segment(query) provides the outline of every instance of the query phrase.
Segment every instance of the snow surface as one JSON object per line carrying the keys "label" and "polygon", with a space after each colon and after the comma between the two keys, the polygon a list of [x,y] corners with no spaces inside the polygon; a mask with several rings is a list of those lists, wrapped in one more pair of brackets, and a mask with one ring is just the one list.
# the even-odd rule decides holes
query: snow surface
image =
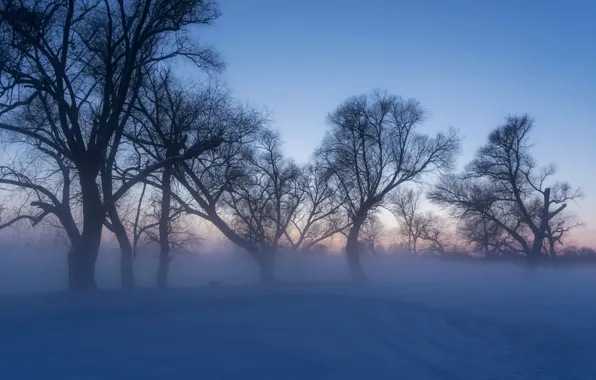
{"label": "snow surface", "polygon": [[[360,288],[346,282],[345,264],[339,259],[282,260],[279,265],[280,277],[289,281],[270,288],[253,285],[257,272],[239,255],[232,259],[187,256],[175,258],[171,277],[176,288],[163,291],[145,288],[132,291],[104,290],[91,294],[69,294],[62,291],[62,265],[44,255],[37,267],[23,258],[41,254],[29,252],[20,256],[0,255],[0,348],[0,379],[297,379],[454,379],[580,379],[596,379],[596,271],[590,268],[544,269],[530,272],[512,265],[461,264],[388,258],[366,261],[366,269],[376,281]],[[99,265],[98,280],[105,289],[115,285],[113,269],[108,259]],[[151,285],[154,265],[150,259],[137,265],[139,283]],[[204,287],[211,279],[223,282],[221,287]]]}

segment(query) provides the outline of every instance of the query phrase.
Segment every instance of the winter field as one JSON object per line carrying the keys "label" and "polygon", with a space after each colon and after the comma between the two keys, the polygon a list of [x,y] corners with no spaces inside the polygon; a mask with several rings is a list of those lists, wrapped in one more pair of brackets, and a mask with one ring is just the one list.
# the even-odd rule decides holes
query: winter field
{"label": "winter field", "polygon": [[[116,291],[118,254],[103,251],[98,262],[97,284],[104,289],[93,294],[69,294],[62,291],[65,286],[64,252],[24,248],[4,249],[0,255],[0,379],[294,379],[473,379],[596,379],[596,269],[590,268],[541,269],[532,272],[510,264],[454,263],[430,259],[380,258],[365,260],[365,268],[374,282],[358,288],[347,282],[347,269],[342,258],[282,258],[278,264],[279,279],[286,280],[272,289],[256,285],[257,271],[245,254],[178,255],[172,263],[171,277],[172,289],[163,292],[152,289],[156,259],[148,255],[137,260],[137,280],[143,288],[130,292]],[[208,286],[210,281],[219,281],[221,286]]]}

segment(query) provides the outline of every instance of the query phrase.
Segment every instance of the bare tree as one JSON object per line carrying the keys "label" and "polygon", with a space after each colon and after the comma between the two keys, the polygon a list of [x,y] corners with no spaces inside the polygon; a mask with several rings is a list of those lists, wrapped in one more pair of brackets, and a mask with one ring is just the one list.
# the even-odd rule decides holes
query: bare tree
{"label": "bare tree", "polygon": [[576,228],[582,226],[582,223],[575,214],[566,211],[561,212],[551,219],[550,219],[546,229],[545,248],[546,253],[552,258],[555,258],[558,252],[557,247],[564,245],[563,240],[564,235]]}
{"label": "bare tree", "polygon": [[[102,178],[105,189],[97,182],[102,166],[112,168],[128,120],[148,67],[174,57],[187,57],[200,68],[219,68],[221,64],[212,50],[200,48],[187,37],[188,26],[210,23],[220,15],[214,2],[199,0],[176,1],[156,0],[104,0],[90,1],[22,0],[3,0],[0,4],[0,100],[1,129],[27,136],[70,161],[76,169],[82,199],[83,223],[81,236],[73,245],[69,254],[69,285],[71,289],[95,289],[94,270],[106,213],[112,212],[118,197],[128,189],[123,186],[117,194],[110,191],[110,184]],[[32,129],[13,123],[10,115],[33,105],[43,107],[50,121]],[[122,278],[124,286],[132,286],[132,267],[125,266]],[[157,163],[137,175],[139,181],[147,174],[165,164]],[[107,191],[102,198],[102,190]]]}
{"label": "bare tree", "polygon": [[371,94],[350,98],[329,115],[328,120],[330,128],[318,152],[319,159],[332,174],[333,183],[339,190],[345,203],[346,210],[352,222],[347,238],[346,253],[351,274],[355,280],[365,280],[365,275],[360,263],[358,252],[358,238],[360,229],[370,213],[383,204],[387,195],[403,183],[418,180],[426,173],[450,168],[459,147],[459,139],[452,129],[446,134],[437,134],[434,138],[421,134],[416,131],[424,119],[424,113],[417,101],[407,100],[381,92],[375,92]]}
{"label": "bare tree", "polygon": [[428,212],[416,217],[422,220],[420,231],[420,239],[425,242],[425,246],[424,251],[444,254],[448,252],[451,237],[448,225],[448,221],[444,218],[432,212]]}
{"label": "bare tree", "polygon": [[[432,212],[420,212],[419,207],[419,203],[422,193],[422,188],[417,188],[416,190],[412,189],[399,190],[389,195],[387,209],[391,211],[398,221],[399,226],[399,230],[403,236],[409,252],[416,254],[422,251],[428,251],[437,252],[442,254],[446,252],[446,245],[449,238],[448,229],[446,220]],[[421,251],[419,243],[424,240],[425,246]]]}
{"label": "bare tree", "polygon": [[262,113],[238,102],[225,93],[218,107],[213,108],[209,119],[222,133],[222,144],[215,149],[175,166],[174,176],[185,191],[171,194],[187,213],[198,216],[208,221],[233,243],[249,252],[260,266],[263,281],[269,281],[272,267],[267,265],[272,263],[258,252],[263,252],[253,240],[248,238],[240,231],[236,229],[237,218],[230,207],[233,201],[233,193],[240,191],[250,178],[253,168],[249,159],[256,140],[264,127],[266,119]]}
{"label": "bare tree", "polygon": [[487,258],[496,256],[500,253],[502,249],[511,245],[511,243],[505,239],[510,238],[498,224],[480,215],[469,215],[462,219],[458,225],[458,235],[462,238],[465,243],[469,244],[474,251],[481,251]]}
{"label": "bare tree", "polygon": [[[171,247],[179,245],[183,235],[178,224],[183,216],[182,207],[176,200],[175,189],[177,185],[174,176],[174,170],[179,161],[193,159],[219,146],[222,142],[223,131],[220,124],[214,119],[225,100],[225,95],[218,86],[183,84],[173,78],[170,69],[158,69],[147,76],[145,84],[140,90],[138,100],[133,112],[131,125],[124,132],[125,139],[132,144],[131,155],[126,162],[133,162],[124,169],[118,168],[119,178],[125,183],[136,178],[135,174],[141,172],[148,162],[164,162],[169,157],[179,157],[178,161],[168,161],[158,172],[150,174],[151,181],[144,181],[151,184],[160,194],[159,206],[152,206],[161,213],[157,221],[158,233],[152,237],[159,237],[160,255],[157,277],[157,287],[166,287],[167,281]],[[153,223],[148,224],[144,232],[149,233],[154,228]]]}
{"label": "bare tree", "polygon": [[239,183],[228,192],[224,200],[232,213],[235,230],[237,234],[254,243],[255,252],[249,252],[260,266],[261,277],[264,282],[274,281],[274,260],[282,242],[282,238],[287,235],[288,228],[301,202],[303,194],[298,184],[300,170],[294,162],[284,157],[281,150],[281,140],[278,133],[270,130],[263,130],[254,145],[254,149],[247,152],[246,159],[249,164],[249,169],[245,176],[245,180]]}
{"label": "bare tree", "polygon": [[293,251],[307,251],[337,234],[348,230],[350,222],[342,207],[341,197],[336,187],[332,186],[330,180],[330,173],[316,163],[305,166],[298,180],[299,190],[301,201],[297,209],[292,216],[291,223],[286,230],[286,237]]}
{"label": "bare tree", "polygon": [[548,187],[547,182],[556,172],[554,165],[539,171],[530,151],[529,134],[533,126],[532,120],[527,116],[507,118],[506,123],[489,134],[489,143],[479,150],[475,158],[468,166],[464,174],[459,176],[445,176],[437,187],[430,193],[429,198],[437,204],[448,207],[459,218],[474,217],[493,222],[510,235],[517,245],[508,248],[522,251],[532,263],[542,256],[544,239],[548,236],[547,230],[550,222],[565,209],[567,201],[573,200],[581,196],[580,191],[563,182],[556,182]]}
{"label": "bare tree", "polygon": [[398,222],[399,228],[399,232],[404,236],[408,252],[417,254],[417,243],[421,236],[424,227],[428,220],[422,217],[418,211],[419,201],[423,191],[418,187],[416,190],[410,189],[399,189],[388,196],[387,208],[394,215]]}

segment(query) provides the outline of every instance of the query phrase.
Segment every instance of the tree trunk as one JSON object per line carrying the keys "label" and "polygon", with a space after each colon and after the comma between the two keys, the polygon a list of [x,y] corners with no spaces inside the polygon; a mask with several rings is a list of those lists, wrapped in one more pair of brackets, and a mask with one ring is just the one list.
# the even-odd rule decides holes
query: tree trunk
{"label": "tree trunk", "polygon": [[540,233],[538,233],[534,236],[534,240],[530,254],[528,255],[528,259],[533,262],[539,261],[542,256],[542,251],[544,238],[544,234]]}
{"label": "tree trunk", "polygon": [[94,173],[86,168],[79,168],[79,174],[82,198],[83,220],[83,227],[81,235],[72,245],[68,255],[69,290],[91,290],[96,289],[95,276],[95,263],[98,255],[101,239],[102,230],[105,217],[98,186],[96,182],[97,172]]}
{"label": "tree trunk", "polygon": [[131,289],[136,287],[136,283],[134,275],[133,258],[133,249],[126,230],[120,219],[115,206],[112,206],[110,210],[109,214],[113,229],[115,235],[119,244],[121,255],[120,271],[121,283],[122,288]]}
{"label": "tree trunk", "polygon": [[275,252],[272,250],[264,250],[266,251],[251,252],[251,254],[255,259],[259,267],[259,271],[261,282],[264,284],[269,284],[274,283],[277,281],[275,277]]}
{"label": "tree trunk", "polygon": [[360,260],[358,238],[361,227],[364,221],[364,218],[355,218],[347,236],[346,249],[346,253],[349,270],[353,280],[356,282],[362,282],[366,281],[366,276],[362,267]]}
{"label": "tree trunk", "polygon": [[167,287],[167,282],[170,259],[169,255],[170,251],[170,243],[169,239],[170,223],[171,193],[171,178],[173,174],[173,165],[169,164],[164,167],[164,171],[162,175],[162,190],[161,209],[159,223],[159,235],[160,251],[159,264],[156,279],[156,284],[158,288],[163,288]]}
{"label": "tree trunk", "polygon": [[92,290],[96,289],[96,285],[94,276],[95,262],[93,259],[93,244],[84,244],[85,242],[82,237],[77,243],[73,245],[69,251],[68,258],[69,290],[79,291],[80,290]]}
{"label": "tree trunk", "polygon": [[[542,213],[539,224],[533,231],[534,235],[534,239],[533,244],[531,250],[528,255],[528,258],[531,264],[531,265],[535,265],[542,257],[542,251],[544,239],[546,234],[545,233],[548,227],[548,224],[552,216],[549,211],[550,201],[550,188],[545,188],[543,195],[543,202]],[[566,205],[562,205],[560,209],[554,213],[556,214],[561,211]]]}

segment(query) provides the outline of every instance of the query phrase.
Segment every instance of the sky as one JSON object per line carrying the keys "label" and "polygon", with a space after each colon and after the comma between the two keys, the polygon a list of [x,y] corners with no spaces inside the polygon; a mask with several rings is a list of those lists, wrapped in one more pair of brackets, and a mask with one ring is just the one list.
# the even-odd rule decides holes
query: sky
{"label": "sky", "polygon": [[270,0],[219,0],[222,16],[213,27],[200,30],[198,36],[215,47],[228,64],[223,76],[238,97],[257,107],[265,107],[270,112],[273,126],[281,131],[287,154],[300,162],[305,162],[320,142],[325,130],[325,117],[348,97],[370,92],[374,89],[386,89],[389,93],[418,99],[430,115],[422,130],[430,133],[455,127],[464,138],[459,164],[464,165],[485,141],[490,130],[501,124],[506,116],[528,113],[535,119],[534,152],[539,164],[556,163],[559,170],[558,178],[580,187],[585,194],[585,198],[570,206],[587,226],[574,235],[574,242],[596,245],[596,152],[593,147],[596,139],[596,1],[476,0],[365,0],[312,0],[292,1]]}

